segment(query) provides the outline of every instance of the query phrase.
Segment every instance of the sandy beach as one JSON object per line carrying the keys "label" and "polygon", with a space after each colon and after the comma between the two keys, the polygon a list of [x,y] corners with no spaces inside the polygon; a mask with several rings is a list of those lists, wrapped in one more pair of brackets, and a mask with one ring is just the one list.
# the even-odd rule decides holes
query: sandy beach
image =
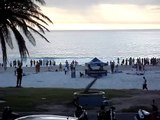
{"label": "sandy beach", "polygon": [[[85,88],[94,78],[91,77],[86,75],[82,77],[80,77],[79,72],[85,73],[84,72],[85,68],[86,67],[82,65],[78,65],[76,68],[76,78],[71,78],[71,73],[69,70],[65,76],[64,71],[60,71],[56,72],[55,70],[58,69],[58,66],[46,67],[41,67],[41,69],[39,73],[35,73],[35,67],[23,67],[24,76],[23,77],[22,86],[25,87],[32,87],[39,88],[43,87],[54,88],[74,88],[78,89],[81,88]],[[119,73],[113,73],[113,75],[110,71],[110,66],[107,66],[108,74],[107,76],[104,76],[98,79],[94,85],[93,84],[92,88],[101,89],[142,89],[142,85],[144,81],[142,76],[145,76],[147,80],[148,89],[151,90],[159,90],[160,88],[160,66],[150,66],[150,65],[145,67],[145,71],[144,75],[137,75],[135,70],[130,66],[119,66],[119,71],[122,71]],[[0,68],[0,87],[15,87],[16,85],[16,77],[14,73],[15,69],[14,67],[8,67],[6,71],[2,68]]]}
{"label": "sandy beach", "polygon": [[[111,99],[117,110],[117,111],[121,111],[122,109],[126,109],[132,106],[146,106],[150,107],[153,98],[154,99],[155,99],[159,105],[160,83],[160,66],[147,66],[145,67],[146,71],[145,71],[144,75],[137,75],[135,70],[130,66],[119,66],[119,71],[122,71],[119,73],[113,73],[113,75],[110,71],[110,66],[107,66],[108,74],[107,76],[104,76],[98,79],[95,84],[90,88],[93,89],[121,89],[133,92],[136,94],[132,97],[122,98],[117,98]],[[35,73],[35,67],[23,67],[24,74],[22,83],[22,87],[29,88],[31,87],[36,88],[74,88],[76,89],[85,88],[94,78],[87,76],[88,75],[81,77],[79,76],[79,72],[83,72],[84,74],[85,66],[79,65],[76,68],[76,78],[71,78],[71,74],[70,71],[65,75],[64,71],[60,71],[56,72],[55,70],[58,69],[58,65],[51,68],[45,67],[41,67],[41,69],[39,73]],[[15,87],[16,85],[16,77],[14,73],[15,68],[14,67],[10,67],[5,71],[2,67],[0,70],[0,87]],[[145,76],[147,80],[147,83],[149,91],[145,90],[142,90],[142,85],[144,81],[142,76]],[[52,110],[52,109],[56,110],[55,105],[51,107],[48,107]],[[64,109],[67,109],[69,108],[65,108],[63,105]]]}

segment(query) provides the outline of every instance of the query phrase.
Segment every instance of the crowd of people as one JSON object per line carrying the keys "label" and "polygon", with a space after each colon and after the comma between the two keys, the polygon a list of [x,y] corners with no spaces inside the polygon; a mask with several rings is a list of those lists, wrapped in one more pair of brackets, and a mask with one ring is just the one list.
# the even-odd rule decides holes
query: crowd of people
{"label": "crowd of people", "polygon": [[143,65],[156,65],[160,64],[160,58],[154,58],[156,57],[148,58],[135,58],[131,57],[129,58],[123,59],[122,58],[121,63],[120,62],[120,58],[117,58],[117,63],[122,65],[133,65],[139,63],[137,64],[141,63]]}
{"label": "crowd of people", "polygon": [[[109,65],[117,64],[120,65],[133,65],[137,64],[148,65],[159,65],[160,63],[160,58],[153,57],[151,58],[140,58],[128,57],[130,58],[121,59],[123,58],[119,59],[121,58],[117,58],[117,61],[113,60],[115,61],[106,62],[108,66]],[[37,63],[41,65],[39,66],[53,66],[57,65],[56,61],[52,59],[31,59],[26,66],[27,67],[34,67],[38,64]],[[20,60],[14,60],[7,63],[8,68],[9,67],[17,67],[21,64],[23,67],[23,62]],[[0,63],[0,67],[3,67],[4,66],[3,63]],[[73,61],[76,63],[74,64],[78,64],[79,63],[75,60],[72,61],[73,63]],[[67,62],[63,63],[66,64],[66,63]]]}

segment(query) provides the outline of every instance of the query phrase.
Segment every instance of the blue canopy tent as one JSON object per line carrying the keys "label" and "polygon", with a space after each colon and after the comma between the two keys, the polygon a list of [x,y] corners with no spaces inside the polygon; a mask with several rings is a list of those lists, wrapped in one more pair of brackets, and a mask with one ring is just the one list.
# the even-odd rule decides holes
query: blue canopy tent
{"label": "blue canopy tent", "polygon": [[85,70],[85,74],[88,74],[89,76],[98,77],[96,76],[101,76],[104,75],[102,74],[107,75],[107,70],[104,69],[104,65],[105,66],[108,64],[103,62],[102,61],[95,57],[95,58],[90,61],[91,62],[86,63],[86,67],[87,67]]}
{"label": "blue canopy tent", "polygon": [[88,63],[86,64],[90,64],[92,66],[104,66],[108,64],[106,63],[105,63],[100,60],[96,57],[94,58]]}

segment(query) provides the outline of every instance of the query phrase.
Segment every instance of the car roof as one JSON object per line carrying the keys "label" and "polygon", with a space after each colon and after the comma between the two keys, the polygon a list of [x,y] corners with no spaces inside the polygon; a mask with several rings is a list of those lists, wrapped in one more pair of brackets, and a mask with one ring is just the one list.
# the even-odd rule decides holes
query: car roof
{"label": "car roof", "polygon": [[77,118],[75,117],[68,116],[54,115],[27,115],[29,116],[25,116],[15,119],[16,120],[77,120]]}

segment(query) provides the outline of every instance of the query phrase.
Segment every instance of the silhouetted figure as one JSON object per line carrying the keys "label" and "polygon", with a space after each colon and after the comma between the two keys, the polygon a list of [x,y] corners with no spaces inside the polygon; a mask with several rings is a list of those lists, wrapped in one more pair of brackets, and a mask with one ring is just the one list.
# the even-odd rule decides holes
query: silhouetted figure
{"label": "silhouetted figure", "polygon": [[148,90],[147,83],[147,81],[145,77],[143,77],[144,81],[143,86],[143,91],[144,89]]}
{"label": "silhouetted figure", "polygon": [[152,103],[152,113],[151,120],[157,120],[158,114],[158,108],[156,104],[155,105],[155,100],[153,98]]}
{"label": "silhouetted figure", "polygon": [[68,67],[66,65],[64,68],[65,75],[66,75],[68,71]]}
{"label": "silhouetted figure", "polygon": [[17,73],[17,68],[16,66],[14,71],[15,77]]}
{"label": "silhouetted figure", "polygon": [[76,78],[76,71],[77,70],[73,69],[71,71],[71,78]]}
{"label": "silhouetted figure", "polygon": [[112,106],[110,109],[110,120],[117,120],[115,114],[116,114],[115,111],[116,108]]}
{"label": "silhouetted figure", "polygon": [[76,118],[77,116],[78,120],[88,120],[87,112],[86,111],[82,106],[78,104],[77,100],[74,100],[73,103],[75,105],[76,109],[74,114]]}
{"label": "silhouetted figure", "polygon": [[84,75],[81,71],[80,73],[80,77],[83,77]]}
{"label": "silhouetted figure", "polygon": [[111,66],[110,64],[111,69],[111,73],[114,73],[114,69],[115,65],[114,62],[111,62]]}
{"label": "silhouetted figure", "polygon": [[99,120],[116,120],[115,113],[115,107],[112,106],[112,108],[111,106],[109,110],[106,110],[104,105],[102,105],[99,112],[98,111],[97,118]]}
{"label": "silhouetted figure", "polygon": [[11,108],[7,106],[8,107],[5,107],[2,113],[2,120],[13,120],[21,116],[18,115],[20,114],[18,114],[14,112],[13,113]]}
{"label": "silhouetted figure", "polygon": [[30,67],[32,67],[33,62],[34,61],[30,60]]}
{"label": "silhouetted figure", "polygon": [[17,83],[16,87],[21,87],[22,79],[23,73],[23,69],[21,68],[21,64],[17,69]]}
{"label": "silhouetted figure", "polygon": [[[97,118],[98,120],[107,120],[107,117],[109,117],[110,120],[110,115],[109,115],[111,113],[109,112],[109,114],[106,113],[105,106],[103,105],[101,107],[97,115]],[[108,114],[109,116],[107,116]]]}
{"label": "silhouetted figure", "polygon": [[40,63],[38,61],[35,66],[36,73],[39,73],[40,71]]}
{"label": "silhouetted figure", "polygon": [[62,71],[62,65],[60,61],[59,67],[59,71]]}

